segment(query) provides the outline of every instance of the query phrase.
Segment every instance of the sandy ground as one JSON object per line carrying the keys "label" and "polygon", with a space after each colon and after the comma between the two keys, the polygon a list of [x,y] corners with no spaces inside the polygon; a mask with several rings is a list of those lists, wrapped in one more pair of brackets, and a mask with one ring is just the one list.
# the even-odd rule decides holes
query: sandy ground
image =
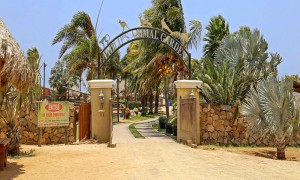
{"label": "sandy ground", "polygon": [[[256,148],[250,147],[229,147],[219,146],[209,145],[206,145],[202,146],[197,147],[204,150],[221,150],[229,152],[232,152],[240,154],[244,154],[254,156],[262,157],[272,159],[277,159],[276,154],[276,148],[274,147],[254,147]],[[300,148],[292,147],[287,147],[285,151],[286,153],[286,160],[289,161],[298,161],[300,164]]]}
{"label": "sandy ground", "polygon": [[[14,179],[31,180],[78,179],[82,180],[87,179],[148,179],[300,179],[300,163],[292,161],[281,161],[259,157],[234,153],[221,150],[214,150],[194,149],[177,143],[165,137],[152,135],[143,139],[135,139],[128,131],[128,124],[119,124],[114,126],[114,142],[117,143],[117,147],[112,149],[107,148],[105,144],[95,145],[70,145],[46,146],[40,147],[23,145],[23,151],[28,151],[33,150],[34,157],[23,157],[19,159],[9,159],[8,167],[4,171],[0,172],[0,180]],[[144,126],[144,131],[148,128]],[[143,132],[146,136],[148,132]]]}

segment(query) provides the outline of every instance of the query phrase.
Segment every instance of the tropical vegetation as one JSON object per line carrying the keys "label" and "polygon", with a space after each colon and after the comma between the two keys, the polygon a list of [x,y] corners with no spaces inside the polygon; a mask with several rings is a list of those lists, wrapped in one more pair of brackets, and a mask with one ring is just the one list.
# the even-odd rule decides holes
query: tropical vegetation
{"label": "tropical vegetation", "polygon": [[199,87],[199,91],[206,103],[214,103],[224,105],[233,105],[237,106],[244,102],[245,98],[251,87],[256,85],[260,81],[272,76],[277,76],[278,73],[277,66],[283,61],[279,54],[267,53],[268,44],[257,29],[251,30],[247,27],[241,27],[238,31],[224,37],[219,46],[213,54],[215,55],[212,58],[208,56],[202,59],[202,63],[199,68],[201,69],[198,78],[204,82],[203,86]]}
{"label": "tropical vegetation", "polygon": [[[130,92],[138,93],[142,102],[142,106],[144,110],[149,97],[150,107],[152,110],[152,103],[155,99],[155,113],[157,113],[158,100],[161,93],[164,92],[165,102],[169,102],[170,94],[173,90],[170,85],[179,78],[187,77],[187,71],[176,53],[169,49],[166,45],[151,41],[143,40],[144,41],[134,42],[129,46],[126,57],[127,65],[124,69],[125,72],[130,72],[129,86]],[[200,22],[195,20],[190,22],[190,31],[186,33],[186,30],[181,1],[173,1],[169,0],[165,1],[157,0],[152,0],[152,7],[144,11],[143,17],[153,27],[163,29],[175,37],[187,48],[196,47],[200,39],[202,27]],[[162,28],[162,20],[166,23],[167,29]],[[168,103],[166,103],[166,107],[167,117],[169,117]],[[145,111],[141,112],[145,115]]]}
{"label": "tropical vegetation", "polygon": [[25,111],[29,111],[35,108],[35,101],[40,100],[41,95],[40,78],[39,68],[41,58],[37,49],[36,48],[32,48],[27,51],[27,58],[25,57],[16,41],[12,36],[2,20],[0,18],[0,27],[3,31],[0,32],[0,94],[0,104],[1,108],[0,113],[0,126],[4,127],[7,131],[7,136],[11,138],[10,145],[8,151],[9,154],[14,155],[18,154],[20,151],[19,135],[18,120],[20,110]]}
{"label": "tropical vegetation", "polygon": [[66,65],[64,61],[57,61],[55,65],[51,70],[51,75],[49,79],[49,83],[51,87],[55,90],[56,94],[57,97],[52,97],[55,99],[64,100],[67,98],[66,94],[66,90],[69,88],[74,87],[72,86],[77,85],[77,80],[75,75],[70,75],[67,71]]}
{"label": "tropical vegetation", "polygon": [[296,103],[293,94],[293,90],[292,81],[288,79],[284,79],[280,80],[274,77],[264,80],[260,81],[256,86],[257,87],[252,86],[243,105],[242,113],[249,118],[253,130],[259,131],[263,136],[269,135],[271,137],[275,139],[275,143],[277,150],[277,159],[285,159],[285,149],[288,144],[293,137],[300,129],[299,108]]}

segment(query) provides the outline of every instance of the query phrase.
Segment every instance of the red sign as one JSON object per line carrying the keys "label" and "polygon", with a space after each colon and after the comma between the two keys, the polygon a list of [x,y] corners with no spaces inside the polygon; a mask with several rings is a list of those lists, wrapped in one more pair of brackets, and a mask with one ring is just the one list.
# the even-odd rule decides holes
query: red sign
{"label": "red sign", "polygon": [[63,107],[62,104],[61,104],[57,102],[52,102],[54,103],[50,103],[45,106],[45,108],[47,111],[54,112],[60,111]]}

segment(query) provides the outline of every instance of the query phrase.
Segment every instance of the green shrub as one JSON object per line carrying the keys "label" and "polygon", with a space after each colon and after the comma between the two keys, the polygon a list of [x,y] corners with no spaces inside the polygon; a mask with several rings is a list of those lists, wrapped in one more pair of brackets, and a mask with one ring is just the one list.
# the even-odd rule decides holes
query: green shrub
{"label": "green shrub", "polygon": [[159,117],[158,121],[159,119],[159,128],[162,129],[166,129],[167,117],[166,116],[163,116]]}
{"label": "green shrub", "polygon": [[128,101],[128,108],[131,109],[137,108],[142,106],[141,103],[141,102],[130,101],[129,103]]}
{"label": "green shrub", "polygon": [[172,134],[172,124],[170,123],[166,123],[166,133],[171,134]]}
{"label": "green shrub", "polygon": [[172,132],[173,136],[177,136],[177,125],[172,125]]}

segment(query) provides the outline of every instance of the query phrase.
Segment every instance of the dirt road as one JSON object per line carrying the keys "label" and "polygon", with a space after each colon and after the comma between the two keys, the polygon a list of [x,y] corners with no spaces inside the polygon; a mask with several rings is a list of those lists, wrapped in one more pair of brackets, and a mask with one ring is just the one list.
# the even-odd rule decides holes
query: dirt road
{"label": "dirt road", "polygon": [[22,146],[24,151],[34,150],[34,157],[24,157],[20,159],[9,159],[8,167],[0,173],[0,180],[14,179],[33,180],[80,179],[93,179],[97,180],[102,179],[300,179],[300,162],[281,161],[232,153],[230,152],[216,150],[212,151],[199,149],[193,149],[175,142],[166,138],[162,138],[158,139],[154,136],[149,138],[136,140],[131,137],[130,140],[126,141],[130,136],[126,130],[127,124],[119,124],[114,127],[115,135],[116,148],[112,149],[107,148],[105,144],[95,145],[71,145],[45,146],[41,147],[33,146]]}

